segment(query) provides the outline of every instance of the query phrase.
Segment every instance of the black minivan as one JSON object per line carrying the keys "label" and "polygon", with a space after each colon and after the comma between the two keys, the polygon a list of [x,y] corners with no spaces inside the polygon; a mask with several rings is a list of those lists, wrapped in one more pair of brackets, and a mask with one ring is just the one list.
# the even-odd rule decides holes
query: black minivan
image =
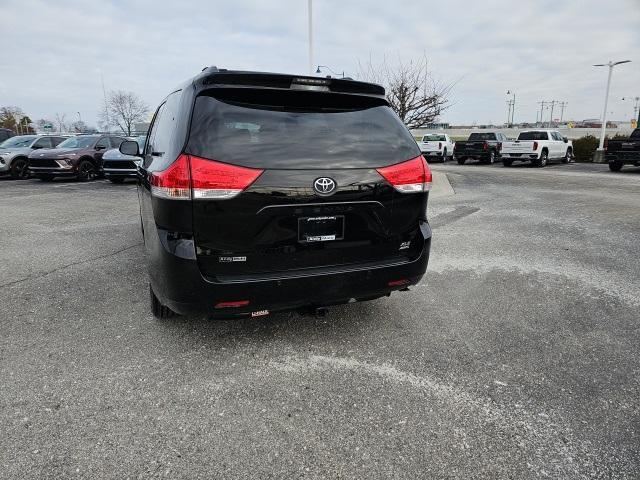
{"label": "black minivan", "polygon": [[213,317],[258,316],[281,310],[312,309],[322,313],[327,306],[382,297],[417,283],[426,272],[432,233],[425,214],[432,175],[411,134],[388,105],[381,86],[352,80],[224,70],[211,66],[166,97],[155,113],[142,153],[135,142],[123,142],[120,152],[143,157],[139,170],[139,195],[144,241],[148,255],[152,312],[158,319],[178,314],[205,313]]}

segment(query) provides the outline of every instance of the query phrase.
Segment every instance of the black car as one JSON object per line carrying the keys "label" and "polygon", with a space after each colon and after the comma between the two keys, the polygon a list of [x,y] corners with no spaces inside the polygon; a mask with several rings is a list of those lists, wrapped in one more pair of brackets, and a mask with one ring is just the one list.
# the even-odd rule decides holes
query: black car
{"label": "black car", "polygon": [[[385,100],[383,87],[354,80],[221,70],[211,66],[167,97],[155,112],[140,166],[139,196],[144,240],[148,252],[152,311],[159,318],[180,314],[205,313],[214,317],[261,316],[273,311],[307,309],[323,314],[329,305],[380,298],[417,283],[426,272],[432,233],[425,214],[432,175],[413,138]],[[138,154],[138,143],[128,140],[119,148],[123,154]]]}

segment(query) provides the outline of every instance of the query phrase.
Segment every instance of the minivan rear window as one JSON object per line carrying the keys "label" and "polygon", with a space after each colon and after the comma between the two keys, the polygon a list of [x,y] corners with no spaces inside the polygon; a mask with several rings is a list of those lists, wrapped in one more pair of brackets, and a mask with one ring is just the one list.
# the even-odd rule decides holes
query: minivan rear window
{"label": "minivan rear window", "polygon": [[[374,168],[401,162],[420,155],[415,140],[393,111],[380,100],[339,94],[312,92],[281,92],[265,89],[251,93],[225,94],[222,100],[217,92],[202,94],[196,98],[186,153],[227,163],[256,168],[287,169],[365,168]],[[252,103],[244,103],[244,99],[250,99]]]}

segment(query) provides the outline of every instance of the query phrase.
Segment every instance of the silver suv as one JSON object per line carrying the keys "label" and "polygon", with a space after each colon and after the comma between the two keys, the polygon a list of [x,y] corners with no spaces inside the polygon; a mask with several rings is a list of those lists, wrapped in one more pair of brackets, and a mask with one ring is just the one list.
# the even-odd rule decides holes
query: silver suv
{"label": "silver suv", "polygon": [[33,150],[45,148],[54,148],[65,139],[65,137],[48,135],[23,135],[9,138],[0,144],[0,175],[9,174],[14,178],[24,179],[28,177],[29,173],[28,168],[28,156]]}

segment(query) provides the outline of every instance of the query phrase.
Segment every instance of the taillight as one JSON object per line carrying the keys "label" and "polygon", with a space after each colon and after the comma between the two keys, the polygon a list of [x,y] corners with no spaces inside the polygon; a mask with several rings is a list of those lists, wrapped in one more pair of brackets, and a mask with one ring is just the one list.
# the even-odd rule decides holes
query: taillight
{"label": "taillight", "polygon": [[533,150],[536,151],[538,147],[538,143],[539,142],[535,141],[533,143]]}
{"label": "taillight", "polygon": [[193,199],[225,199],[234,197],[250,186],[263,172],[263,170],[236,166],[222,163],[194,156],[190,156],[191,176],[193,195]]}
{"label": "taillight", "polygon": [[489,146],[487,142],[483,142],[483,150],[488,150]]}
{"label": "taillight", "polygon": [[605,138],[603,146],[603,149],[606,151],[608,147],[608,143],[609,139],[607,138]]}
{"label": "taillight", "polygon": [[441,150],[442,148],[442,144],[443,143],[439,142],[438,149]]}
{"label": "taillight", "polygon": [[413,193],[424,192],[430,190],[432,179],[432,174],[426,161],[421,155],[413,159],[397,164],[377,169],[377,172],[383,177],[398,191],[404,193]]}
{"label": "taillight", "polygon": [[189,167],[189,157],[185,155],[180,155],[176,161],[163,171],[151,173],[150,180],[152,195],[162,198],[181,200],[187,200],[191,199],[191,185]]}
{"label": "taillight", "polygon": [[498,142],[497,145],[497,150],[500,151],[501,151],[502,147],[502,143],[500,142]]}
{"label": "taillight", "polygon": [[165,170],[160,172],[152,172],[150,180],[152,194],[157,197],[172,199],[187,200],[192,198],[197,199],[226,199],[234,197],[247,188],[262,174],[263,170],[249,168],[230,165],[190,155],[181,154],[176,161]]}

